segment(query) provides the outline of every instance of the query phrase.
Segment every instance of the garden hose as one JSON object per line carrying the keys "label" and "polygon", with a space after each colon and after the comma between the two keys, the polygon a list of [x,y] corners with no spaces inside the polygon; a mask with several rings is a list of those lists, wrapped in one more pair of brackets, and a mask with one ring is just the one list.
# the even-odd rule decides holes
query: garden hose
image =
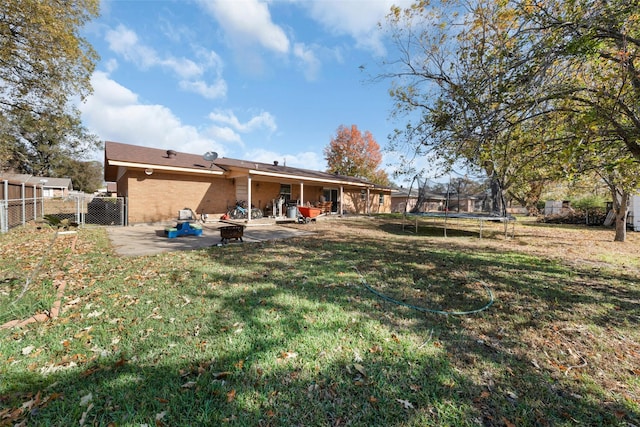
{"label": "garden hose", "polygon": [[386,301],[415,310],[426,313],[445,315],[454,315],[459,316],[475,314],[483,311],[489,308],[494,303],[494,296],[490,288],[486,284],[482,283],[489,297],[489,302],[482,307],[477,309],[465,311],[447,311],[417,306],[400,301],[381,293],[370,286],[356,267],[353,267],[360,276],[363,286],[372,293],[378,297]]}

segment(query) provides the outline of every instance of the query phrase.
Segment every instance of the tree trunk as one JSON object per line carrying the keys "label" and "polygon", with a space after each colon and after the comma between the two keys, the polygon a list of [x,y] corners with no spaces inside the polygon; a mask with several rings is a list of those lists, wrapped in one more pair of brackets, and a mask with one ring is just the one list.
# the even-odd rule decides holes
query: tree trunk
{"label": "tree trunk", "polygon": [[615,214],[615,234],[614,241],[619,242],[625,242],[626,238],[626,225],[628,213],[628,204],[630,197],[629,193],[610,184],[609,185],[613,201],[613,210]]}
{"label": "tree trunk", "polygon": [[491,214],[498,216],[505,216],[504,204],[504,200],[502,190],[500,183],[496,174],[494,173],[491,178],[491,191],[492,197]]}
{"label": "tree trunk", "polygon": [[544,186],[544,182],[540,181],[532,181],[530,184],[530,188],[525,197],[525,206],[527,210],[529,216],[536,216],[540,213],[537,205],[540,200]]}

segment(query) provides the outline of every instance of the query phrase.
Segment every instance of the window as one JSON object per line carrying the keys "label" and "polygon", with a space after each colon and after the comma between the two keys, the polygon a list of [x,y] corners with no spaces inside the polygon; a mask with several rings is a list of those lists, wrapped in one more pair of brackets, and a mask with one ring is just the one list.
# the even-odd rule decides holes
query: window
{"label": "window", "polygon": [[360,197],[361,200],[364,201],[366,200],[366,192],[365,190],[361,190]]}
{"label": "window", "polygon": [[385,194],[381,193],[379,195],[379,205],[383,205],[384,203],[384,195]]}
{"label": "window", "polygon": [[290,200],[291,196],[291,185],[289,184],[281,184],[280,187],[280,194],[286,201]]}

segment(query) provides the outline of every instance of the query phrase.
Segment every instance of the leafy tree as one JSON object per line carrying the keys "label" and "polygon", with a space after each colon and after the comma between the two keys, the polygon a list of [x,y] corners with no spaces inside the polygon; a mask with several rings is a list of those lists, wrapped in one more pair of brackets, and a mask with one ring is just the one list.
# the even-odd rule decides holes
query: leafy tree
{"label": "leafy tree", "polygon": [[[629,168],[628,153],[640,160],[640,37],[640,16],[637,2],[576,0],[571,2],[559,1],[480,0],[471,3],[453,0],[447,3],[448,8],[432,7],[428,1],[418,1],[405,9],[393,8],[389,17],[400,56],[387,76],[395,80],[390,94],[396,101],[396,114],[410,117],[410,123],[391,139],[398,146],[404,144],[445,158],[450,165],[462,161],[485,171],[492,180],[493,193],[508,191],[533,207],[539,198],[541,185],[548,181],[584,170],[583,161],[596,159],[592,154],[605,149],[610,153],[599,167],[606,167],[624,188],[629,189],[629,180],[623,178]],[[622,219],[625,210],[623,197],[616,216]]]}
{"label": "leafy tree", "polygon": [[87,193],[93,193],[104,185],[103,174],[104,168],[101,162],[95,161],[89,161],[85,162],[73,160],[70,160],[61,166],[57,173],[58,176],[63,176],[71,178],[75,189]]}
{"label": "leafy tree", "polygon": [[389,185],[389,180],[385,171],[379,168],[382,161],[382,156],[379,145],[375,140],[372,134],[367,130],[363,135],[355,124],[349,128],[342,125],[337,129],[336,136],[332,138],[328,146],[323,150],[328,167],[328,172],[351,176],[365,179],[373,183],[385,186]]}
{"label": "leafy tree", "polygon": [[536,89],[531,101],[564,100],[559,106],[566,111],[581,114],[592,114],[593,118],[606,122],[609,131],[616,134],[619,140],[636,159],[640,160],[640,56],[640,11],[638,1],[618,0],[601,1],[585,0],[570,1],[552,0],[551,1],[515,2],[531,33],[536,35],[536,42],[526,46],[527,54],[536,65],[528,69],[525,75],[529,81],[540,83],[535,86],[528,84],[528,89]]}
{"label": "leafy tree", "polygon": [[65,176],[64,167],[71,162],[80,160],[87,157],[95,150],[101,147],[101,142],[82,125],[79,113],[73,108],[71,111],[60,114],[38,114],[28,111],[23,111],[19,114],[14,115],[14,121],[5,131],[5,137],[13,142],[13,151],[7,163],[10,168],[17,171],[38,176]]}
{"label": "leafy tree", "polygon": [[[541,164],[540,148],[532,140],[540,133],[531,133],[525,121],[525,117],[535,117],[537,106],[515,109],[512,105],[529,95],[511,82],[520,75],[513,63],[526,63],[519,49],[528,39],[507,42],[519,26],[519,20],[513,9],[487,0],[482,0],[472,4],[450,2],[451,8],[430,8],[429,2],[417,2],[406,9],[394,8],[388,17],[399,56],[398,60],[389,64],[390,72],[385,76],[393,79],[391,94],[396,103],[395,118],[409,118],[409,122],[403,129],[397,130],[391,139],[391,150],[401,149],[433,155],[445,160],[444,167],[452,167],[461,163],[473,170],[481,170],[491,179],[492,203],[491,212],[500,215],[505,215],[504,193],[510,189],[524,173],[535,174],[538,170],[533,163]],[[464,14],[460,14],[462,7],[467,7]]]}
{"label": "leafy tree", "polygon": [[91,92],[90,77],[94,69],[97,55],[91,46],[79,35],[79,31],[86,22],[98,15],[99,0],[42,1],[38,0],[4,1],[0,14],[0,110],[0,170],[11,170],[39,175],[56,176],[56,171],[66,160],[78,160],[99,146],[97,140],[82,126],[79,111],[70,105],[74,99],[83,99]]}
{"label": "leafy tree", "polygon": [[0,87],[0,111],[7,115],[13,109],[24,109],[32,111],[58,110],[65,106],[71,96],[78,96],[82,99],[91,92],[90,78],[97,60],[97,54],[85,39],[79,36],[79,32],[83,25],[99,14],[99,0],[21,0],[17,1],[4,1],[0,13],[0,79],[3,83]]}

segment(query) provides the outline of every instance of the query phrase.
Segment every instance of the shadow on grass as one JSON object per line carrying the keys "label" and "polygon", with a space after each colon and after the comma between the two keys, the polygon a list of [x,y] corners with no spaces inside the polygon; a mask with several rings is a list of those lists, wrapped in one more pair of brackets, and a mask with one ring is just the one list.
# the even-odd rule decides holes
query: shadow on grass
{"label": "shadow on grass", "polygon": [[[637,322],[637,303],[640,293],[631,283],[632,276],[611,273],[606,277],[592,277],[592,271],[572,271],[565,266],[530,256],[487,250],[478,251],[450,241],[445,249],[429,242],[413,243],[389,233],[383,241],[360,236],[354,239],[296,239],[284,242],[237,245],[196,253],[203,260],[178,271],[170,269],[161,272],[191,300],[204,298],[201,309],[177,320],[188,334],[171,335],[168,320],[132,319],[121,327],[138,329],[149,337],[121,345],[119,353],[86,361],[81,368],[49,373],[10,370],[2,377],[7,387],[0,404],[15,408],[14,400],[40,394],[52,399],[28,415],[29,424],[76,425],[86,410],[86,424],[213,425],[413,426],[434,425],[625,425],[638,422],[640,414],[588,380],[572,376],[578,369],[555,372],[531,356],[545,351],[528,352],[520,334],[541,329],[554,337],[554,322],[572,322],[580,315],[582,324],[606,326]],[[487,302],[477,283],[486,283],[497,297],[494,306],[476,316],[458,317],[427,314],[378,300],[360,284],[363,277],[371,286],[410,304],[435,308],[467,309]],[[91,393],[91,400],[83,407],[79,403]]]}

